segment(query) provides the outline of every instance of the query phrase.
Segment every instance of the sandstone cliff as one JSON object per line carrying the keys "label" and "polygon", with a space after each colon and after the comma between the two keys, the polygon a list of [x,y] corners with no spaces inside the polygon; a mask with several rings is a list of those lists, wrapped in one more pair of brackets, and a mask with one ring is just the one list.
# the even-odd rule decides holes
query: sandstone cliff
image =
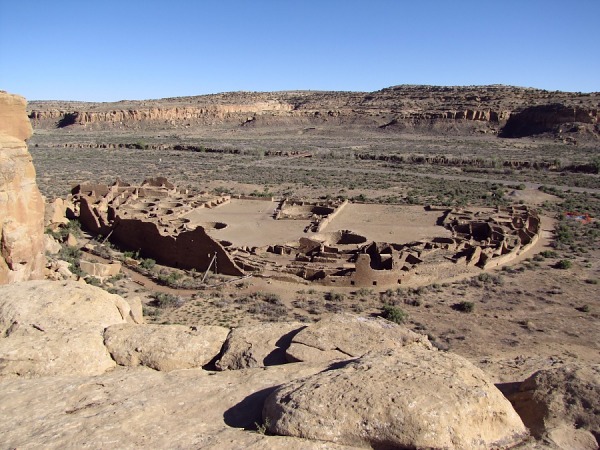
{"label": "sandstone cliff", "polygon": [[24,98],[0,91],[0,284],[41,278],[45,261],[43,252],[44,246],[43,236],[44,202],[35,181],[35,170],[25,140],[31,136],[32,130],[25,112],[26,103]]}
{"label": "sandstone cliff", "polygon": [[[124,101],[108,103],[58,102],[49,101],[31,102],[29,115],[35,128],[65,127],[73,125],[90,126],[97,128],[184,125],[189,127],[223,125],[258,127],[284,125],[339,125],[358,126],[389,131],[434,130],[464,134],[479,132],[500,133],[504,136],[509,137],[556,131],[555,127],[567,123],[588,124],[592,133],[598,134],[598,111],[599,93],[588,94],[557,92],[497,85],[486,86],[447,87],[402,85],[373,92],[339,92],[293,91],[264,93],[244,92],[138,101]],[[502,129],[516,114],[517,118],[510,126],[508,132],[502,133]],[[515,122],[519,133],[514,134]]]}

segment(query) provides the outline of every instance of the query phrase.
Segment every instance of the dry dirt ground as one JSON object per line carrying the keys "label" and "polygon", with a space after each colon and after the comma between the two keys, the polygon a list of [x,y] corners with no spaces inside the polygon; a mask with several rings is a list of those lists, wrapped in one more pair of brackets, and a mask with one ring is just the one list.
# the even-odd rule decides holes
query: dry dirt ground
{"label": "dry dirt ground", "polygon": [[[317,130],[291,134],[251,132],[188,136],[181,132],[178,139],[199,140],[212,147],[249,149],[239,154],[160,150],[69,148],[54,146],[62,137],[47,129],[35,133],[30,148],[38,174],[39,185],[46,197],[65,196],[72,185],[86,180],[111,183],[116,177],[137,182],[159,174],[188,189],[261,195],[291,195],[309,198],[344,197],[376,205],[351,204],[326,230],[349,229],[375,239],[402,242],[438,234],[434,216],[424,212],[422,204],[485,206],[519,203],[537,206],[543,215],[557,221],[556,225],[546,222],[546,238],[531,252],[509,266],[449,281],[433,281],[429,284],[377,289],[330,288],[255,277],[233,281],[210,274],[207,288],[181,289],[177,284],[198,283],[203,274],[183,273],[168,288],[126,268],[125,278],[104,283],[104,287],[128,296],[139,295],[145,300],[148,320],[158,323],[211,324],[234,326],[265,321],[299,320],[314,321],[326,312],[346,310],[366,314],[379,314],[384,304],[395,305],[406,313],[409,328],[429,335],[439,348],[450,349],[470,359],[499,381],[521,380],[533,371],[565,361],[600,362],[600,223],[585,224],[564,220],[564,211],[579,210],[597,217],[600,213],[600,180],[597,175],[553,173],[531,170],[480,169],[401,164],[352,158],[355,152],[437,153],[507,158],[517,154],[532,158],[536,155],[586,154],[591,151],[536,139],[498,141],[484,135],[479,139],[414,136],[379,137],[375,140],[349,132],[338,135]],[[220,238],[241,244],[256,245],[294,239],[301,230],[288,223],[282,229],[269,217],[275,204],[259,200],[245,204],[247,209],[223,206],[193,219],[202,222],[225,222],[230,226],[217,232]],[[311,158],[265,157],[259,149],[310,149],[315,155]],[[94,140],[151,141],[151,135],[98,135]],[[168,294],[179,299],[156,308],[156,293]],[[173,269],[156,267],[152,270],[165,278]],[[70,142],[85,138],[74,133]],[[98,259],[93,255],[83,254],[85,258]]]}

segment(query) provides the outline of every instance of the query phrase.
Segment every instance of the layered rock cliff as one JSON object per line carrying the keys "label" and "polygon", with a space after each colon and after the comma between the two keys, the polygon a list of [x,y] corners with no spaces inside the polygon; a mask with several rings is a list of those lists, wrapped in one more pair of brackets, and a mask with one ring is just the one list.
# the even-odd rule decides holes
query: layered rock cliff
{"label": "layered rock cliff", "polygon": [[4,284],[32,279],[42,279],[45,260],[43,252],[44,246],[43,236],[44,202],[36,184],[34,167],[25,140],[31,136],[32,130],[26,114],[26,102],[24,98],[0,91],[0,284]]}
{"label": "layered rock cliff", "polygon": [[[486,86],[446,87],[401,85],[374,92],[336,92],[294,91],[263,93],[244,92],[138,101],[123,101],[110,103],[56,102],[49,101],[31,102],[29,115],[34,127],[47,128],[83,125],[99,128],[146,126],[166,126],[180,124],[191,127],[221,124],[236,126],[319,125],[339,125],[360,126],[391,131],[400,131],[441,129],[461,134],[485,131],[512,137],[553,131],[564,123],[581,123],[591,125],[591,132],[600,132],[598,128],[600,93],[585,94],[547,91],[498,85]],[[519,124],[516,135],[514,122],[506,133],[503,128],[513,117]],[[533,126],[528,126],[528,121],[533,121]]]}

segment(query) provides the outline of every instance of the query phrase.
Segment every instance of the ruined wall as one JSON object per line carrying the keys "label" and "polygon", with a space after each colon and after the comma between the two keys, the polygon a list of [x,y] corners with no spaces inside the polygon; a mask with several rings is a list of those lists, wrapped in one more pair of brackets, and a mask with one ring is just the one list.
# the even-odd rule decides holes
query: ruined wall
{"label": "ruined wall", "polygon": [[180,233],[175,236],[161,234],[156,223],[148,222],[137,219],[126,219],[116,218],[114,225],[114,232],[110,238],[120,245],[131,250],[141,250],[142,256],[152,258],[161,264],[184,269],[194,269],[202,271],[207,270],[213,255],[217,254],[218,273],[236,276],[243,276],[244,272],[233,262],[224,248],[207,234],[202,227]]}
{"label": "ruined wall", "polygon": [[26,102],[24,98],[0,91],[0,284],[43,278],[43,270],[45,263],[43,238],[44,212],[44,201],[38,189],[35,178],[35,170],[25,142],[31,135],[32,129],[26,114]]}
{"label": "ruined wall", "polygon": [[408,280],[411,276],[410,272],[399,269],[400,264],[396,264],[392,269],[385,269],[379,270],[371,268],[371,256],[368,254],[360,254],[357,258],[354,270],[349,270],[347,274],[339,276],[332,275],[328,275],[323,278],[318,280],[318,283],[327,286],[351,286],[362,287],[387,286],[399,284]]}

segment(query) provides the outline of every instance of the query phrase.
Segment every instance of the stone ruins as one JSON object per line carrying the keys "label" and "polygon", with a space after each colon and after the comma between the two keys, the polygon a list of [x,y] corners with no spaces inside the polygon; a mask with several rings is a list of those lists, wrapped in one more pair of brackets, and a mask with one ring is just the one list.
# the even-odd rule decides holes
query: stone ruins
{"label": "stone ruins", "polygon": [[[348,200],[306,201],[285,198],[275,202],[270,197],[261,203],[272,209],[271,220],[281,222],[284,228],[291,222],[301,222],[303,231],[295,240],[259,246],[241,245],[219,238],[219,232],[230,225],[224,222],[202,222],[193,213],[198,210],[219,208],[233,200],[229,195],[216,196],[204,192],[196,194],[181,190],[164,178],[148,179],[136,187],[118,180],[112,186],[84,183],[72,189],[80,222],[92,232],[109,238],[124,248],[133,250],[162,264],[178,268],[205,271],[212,268],[221,274],[241,277],[247,275],[266,276],[304,283],[311,282],[329,286],[388,286],[401,284],[415,277],[432,280],[440,274],[455,275],[469,270],[484,269],[505,264],[535,244],[540,234],[540,219],[536,212],[523,205],[491,209],[474,210],[427,207],[431,211],[439,211],[438,225],[445,236],[405,243],[375,241],[350,230],[327,232],[326,228],[348,204]],[[247,231],[253,224],[243,224]]]}

